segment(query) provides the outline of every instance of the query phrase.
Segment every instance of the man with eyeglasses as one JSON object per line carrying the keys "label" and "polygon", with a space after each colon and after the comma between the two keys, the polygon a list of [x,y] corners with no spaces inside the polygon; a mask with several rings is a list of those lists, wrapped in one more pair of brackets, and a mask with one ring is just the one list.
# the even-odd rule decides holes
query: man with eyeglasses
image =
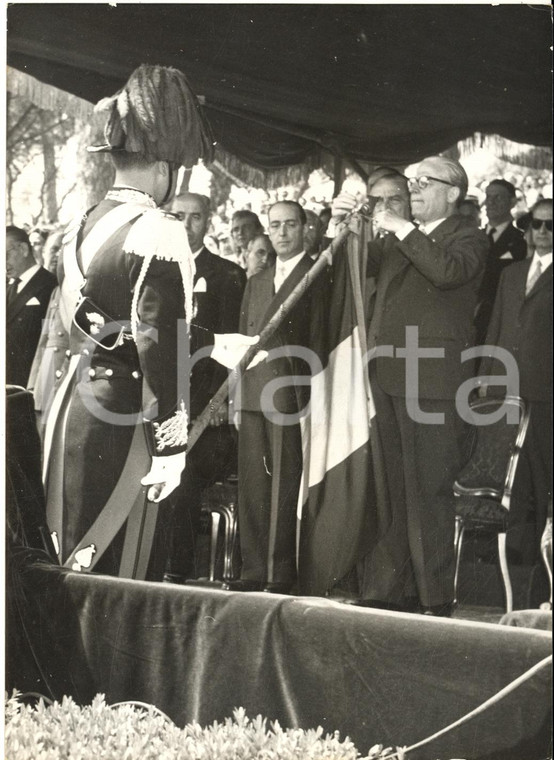
{"label": "man with eyeglasses", "polygon": [[[473,373],[471,363],[461,363],[461,352],[473,345],[473,315],[488,248],[487,238],[469,219],[457,213],[457,205],[465,196],[468,185],[467,175],[458,161],[436,156],[420,162],[415,175],[407,180],[412,215],[418,225],[411,221],[400,203],[377,203],[373,216],[374,224],[384,235],[368,244],[367,275],[377,277],[375,304],[368,331],[369,371],[376,412],[376,429],[384,460],[386,503],[380,512],[374,548],[365,559],[361,584],[364,605],[448,615],[452,613],[454,561],[453,541],[455,520],[452,502],[452,484],[462,464],[463,421],[456,415],[455,398],[459,385]],[[333,203],[333,216],[338,219],[354,206],[352,199],[340,194]],[[415,334],[417,357],[413,356],[414,345],[408,346],[408,327]],[[377,193],[377,183],[370,192]]]}
{"label": "man with eyeglasses", "polygon": [[[246,373],[242,379],[240,401],[239,452],[239,527],[242,562],[241,579],[228,584],[231,590],[289,593],[296,581],[296,513],[302,466],[300,419],[309,401],[310,364],[301,357],[303,348],[309,348],[313,337],[319,333],[327,318],[323,281],[321,277],[308,290],[289,313],[266,347],[269,351],[268,359]],[[277,257],[275,264],[251,277],[247,283],[241,309],[240,333],[251,336],[259,333],[314,263],[305,250],[306,217],[302,207],[294,201],[284,200],[271,205],[268,214],[269,236]]]}
{"label": "man with eyeglasses", "polygon": [[[552,277],[552,233],[553,199],[541,199],[533,206],[526,238],[532,257],[508,267],[502,272],[486,340],[487,346],[497,346],[510,352],[516,360],[519,371],[519,394],[530,405],[530,422],[515,481],[508,525],[508,545],[515,557],[532,564],[538,558],[541,537],[552,496],[552,322],[553,318]],[[506,375],[506,367],[494,358],[494,352],[481,362],[480,375]],[[533,547],[526,546],[524,526],[531,516],[534,529]],[[497,394],[498,388],[488,387],[488,394]]]}

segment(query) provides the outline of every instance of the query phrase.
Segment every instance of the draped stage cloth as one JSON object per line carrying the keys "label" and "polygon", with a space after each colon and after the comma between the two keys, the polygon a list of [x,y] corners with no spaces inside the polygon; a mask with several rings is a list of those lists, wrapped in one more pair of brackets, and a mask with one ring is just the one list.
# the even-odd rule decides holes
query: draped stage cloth
{"label": "draped stage cloth", "polygon": [[[260,714],[287,727],[322,728],[349,736],[363,754],[375,743],[409,746],[466,714],[551,653],[551,634],[542,631],[357,608],[324,599],[227,592],[215,589],[150,583],[68,571],[35,558],[40,555],[30,550],[17,550],[8,556],[8,591],[7,672],[8,688],[37,691],[58,699],[67,693],[84,705],[97,693],[104,693],[108,703],[135,699],[156,705],[181,726],[195,719],[204,725],[229,716],[241,705],[251,717]],[[414,758],[455,757],[488,760],[541,760],[549,754],[551,717],[551,669],[543,668],[538,674],[484,714],[410,756]]]}

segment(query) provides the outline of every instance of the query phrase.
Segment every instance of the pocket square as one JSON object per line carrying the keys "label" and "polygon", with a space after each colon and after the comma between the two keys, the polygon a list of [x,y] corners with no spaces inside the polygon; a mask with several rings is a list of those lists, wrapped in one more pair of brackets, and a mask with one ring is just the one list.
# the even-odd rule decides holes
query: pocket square
{"label": "pocket square", "polygon": [[196,293],[207,292],[207,285],[206,281],[204,277],[200,277],[194,286],[193,291],[194,292]]}
{"label": "pocket square", "polygon": [[500,256],[500,259],[505,260],[513,260],[513,256],[511,252],[508,251]]}
{"label": "pocket square", "polygon": [[39,305],[40,307],[40,303],[39,301],[36,297],[32,297],[27,301],[25,305],[28,306],[32,306]]}

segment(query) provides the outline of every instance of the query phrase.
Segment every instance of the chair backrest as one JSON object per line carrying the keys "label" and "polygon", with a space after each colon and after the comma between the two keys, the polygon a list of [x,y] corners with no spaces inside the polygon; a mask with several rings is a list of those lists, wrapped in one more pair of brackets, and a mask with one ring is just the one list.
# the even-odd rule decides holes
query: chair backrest
{"label": "chair backrest", "polygon": [[19,386],[9,385],[6,389],[6,504],[7,540],[14,545],[46,550],[52,560],[56,562],[56,556],[47,526],[45,500],[41,475],[41,445],[36,423],[32,393]]}
{"label": "chair backrest", "polygon": [[[490,398],[478,399],[471,404],[471,409],[475,414],[484,415],[488,421],[486,425],[473,425],[473,441],[472,452],[469,460],[458,476],[454,485],[454,492],[459,495],[487,496],[500,502],[508,509],[520,451],[524,441],[529,422],[529,410],[521,397],[509,396],[504,398]],[[509,422],[505,412],[500,419],[491,422],[490,417],[502,406],[507,411],[515,408],[519,412],[517,424]]]}

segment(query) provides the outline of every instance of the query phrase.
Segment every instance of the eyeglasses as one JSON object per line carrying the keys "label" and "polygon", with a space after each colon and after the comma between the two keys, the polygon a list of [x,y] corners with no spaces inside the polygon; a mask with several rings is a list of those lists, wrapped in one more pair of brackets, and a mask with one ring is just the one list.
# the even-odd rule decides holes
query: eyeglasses
{"label": "eyeglasses", "polygon": [[533,230],[539,230],[545,224],[547,231],[552,232],[553,226],[553,219],[546,220],[532,219],[531,222],[531,226]]}
{"label": "eyeglasses", "polygon": [[427,188],[432,180],[443,184],[451,186],[456,186],[452,183],[442,179],[425,175],[423,175],[419,177],[408,178],[407,182],[409,191],[413,190],[416,186],[423,190]]}

